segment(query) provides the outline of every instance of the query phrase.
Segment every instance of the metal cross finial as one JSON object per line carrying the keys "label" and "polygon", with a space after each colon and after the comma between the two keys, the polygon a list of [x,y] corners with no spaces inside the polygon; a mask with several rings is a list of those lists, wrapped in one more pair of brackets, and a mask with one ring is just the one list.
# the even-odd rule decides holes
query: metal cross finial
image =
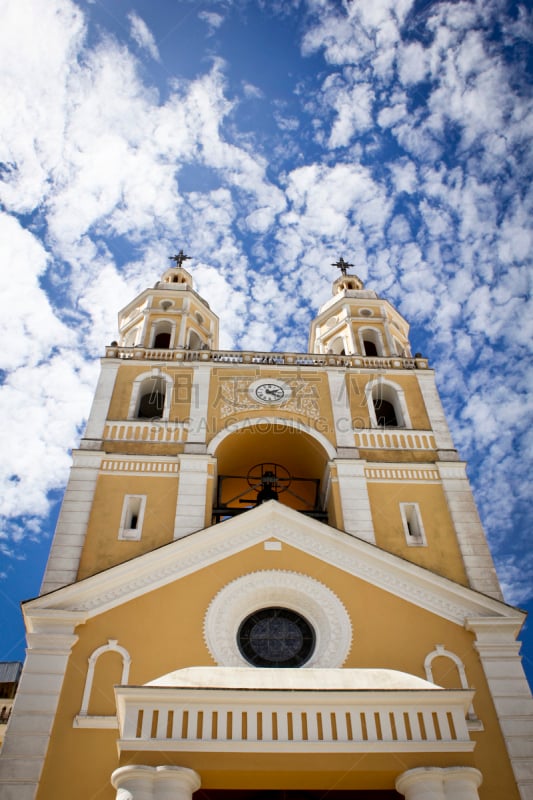
{"label": "metal cross finial", "polygon": [[332,266],[334,266],[340,269],[342,275],[346,275],[347,274],[347,270],[349,267],[353,267],[354,265],[345,261],[342,256],[340,257],[338,262],[332,264]]}
{"label": "metal cross finial", "polygon": [[175,261],[177,267],[181,267],[182,266],[184,261],[189,260],[192,258],[187,255],[186,256],[181,248],[179,252],[177,255],[170,256],[169,259]]}

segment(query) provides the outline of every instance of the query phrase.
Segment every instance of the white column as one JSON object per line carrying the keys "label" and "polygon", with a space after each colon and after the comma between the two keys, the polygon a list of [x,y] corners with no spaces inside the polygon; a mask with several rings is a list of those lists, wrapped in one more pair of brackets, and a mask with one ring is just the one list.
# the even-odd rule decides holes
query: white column
{"label": "white column", "polygon": [[482,776],[478,769],[470,767],[450,767],[443,769],[443,776],[446,800],[479,800],[478,788],[482,782]]}
{"label": "white column", "polygon": [[516,640],[524,615],[514,619],[503,619],[471,618],[466,620],[466,628],[476,634],[475,648],[479,654],[503,735],[521,798],[529,800],[533,799],[533,699],[523,669],[519,653],[520,645]]}
{"label": "white column", "polygon": [[85,537],[101,462],[104,453],[100,451],[77,450],[72,452],[73,464],[63,500],[41,589],[41,595],[75,581]]}
{"label": "white column", "polygon": [[26,612],[28,632],[28,651],[0,759],[0,795],[3,800],[31,800],[35,797],[47,750],[69,657],[73,646],[78,638],[74,633],[75,626],[85,621],[85,613],[51,610],[32,612],[31,608]]}
{"label": "white column", "polygon": [[480,771],[472,767],[448,767],[444,768],[430,767],[422,767],[406,771],[396,779],[396,790],[405,796],[406,800],[479,800],[478,788],[483,780]]}
{"label": "white column", "polygon": [[209,471],[209,465],[217,463],[211,456],[186,454],[179,457],[180,468],[174,534],[174,539],[178,539],[192,532],[205,528],[206,506],[211,503],[211,496],[213,488],[212,481]]}
{"label": "white column", "polygon": [[423,767],[406,771],[397,778],[395,787],[397,791],[405,796],[406,800],[446,800],[443,783],[441,775],[441,768]]}
{"label": "white column", "polygon": [[492,558],[478,513],[466,473],[466,466],[464,462],[446,462],[440,461],[435,463],[439,471],[448,506],[457,537],[469,583],[473,589],[501,600],[502,595]]}
{"label": "white column", "polygon": [[116,800],[191,800],[193,793],[199,789],[201,784],[200,776],[192,769],[176,766],[160,766],[154,767],[143,765],[129,765],[117,769],[112,773],[111,780],[112,785],[117,791]]}
{"label": "white column", "polygon": [[208,405],[211,370],[211,366],[199,364],[201,365],[194,365],[194,375],[192,383],[187,444],[206,444],[208,420]]}
{"label": "white column", "polygon": [[96,440],[102,440],[105,424],[108,414],[110,402],[114,387],[116,377],[120,364],[119,360],[109,359],[101,359],[101,370],[96,388],[83,439]]}
{"label": "white column", "polygon": [[355,448],[355,443],[351,413],[346,382],[346,372],[343,370],[338,370],[328,369],[327,373],[329,385],[331,405],[334,425],[334,429],[337,447],[344,447]]}
{"label": "white column", "polygon": [[415,372],[423,398],[430,423],[430,426],[434,434],[437,448],[439,450],[455,451],[454,443],[448,426],[438,391],[436,385],[434,372],[431,370],[419,370]]}
{"label": "white column", "polygon": [[372,519],[365,472],[366,461],[359,459],[335,459],[343,518],[343,530],[367,541],[375,544],[375,537]]}

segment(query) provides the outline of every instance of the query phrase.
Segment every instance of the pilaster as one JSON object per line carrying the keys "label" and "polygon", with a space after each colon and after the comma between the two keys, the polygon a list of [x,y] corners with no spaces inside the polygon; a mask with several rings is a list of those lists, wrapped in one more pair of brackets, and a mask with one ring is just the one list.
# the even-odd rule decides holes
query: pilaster
{"label": "pilaster", "polygon": [[99,471],[104,452],[98,451],[79,450],[72,453],[73,463],[64,496],[41,589],[42,594],[46,593],[75,581],[85,537]]}
{"label": "pilaster", "polygon": [[454,451],[455,447],[446,419],[435,381],[435,376],[433,370],[417,370],[415,373],[423,398],[430,423],[430,427],[434,433],[437,449],[442,450]]}
{"label": "pilaster", "polygon": [[375,544],[375,537],[365,472],[366,461],[361,459],[346,459],[338,458],[334,460],[337,470],[338,484],[343,516],[343,530],[367,541]]}
{"label": "pilaster", "polygon": [[209,467],[216,464],[216,460],[207,455],[195,454],[186,454],[179,457],[180,466],[178,490],[174,532],[174,539],[178,539],[192,532],[203,529],[206,524],[206,512],[207,504],[211,502],[212,485],[210,483]]}
{"label": "pilaster", "polygon": [[328,369],[327,373],[329,385],[331,404],[334,426],[337,447],[354,447],[354,436],[352,424],[352,417],[350,408],[346,383],[346,374],[344,370],[334,370]]}
{"label": "pilaster", "polygon": [[207,431],[208,409],[209,390],[211,374],[211,367],[208,365],[201,365],[194,364],[194,370],[193,387],[189,415],[189,425],[187,441],[190,444],[205,444]]}
{"label": "pilaster", "polygon": [[495,707],[521,797],[525,800],[533,800],[533,699],[523,670],[519,653],[520,643],[515,640],[521,623],[515,620],[503,619],[471,618],[466,620],[466,627],[476,634],[475,648],[479,654]]}
{"label": "pilaster", "polygon": [[74,633],[75,626],[85,621],[85,614],[81,612],[42,610],[34,613],[26,619],[28,631],[28,651],[8,727],[8,731],[0,759],[0,795],[3,800],[33,800],[36,793],[57,708],[68,660],[72,649],[78,638]]}
{"label": "pilaster", "polygon": [[467,476],[464,462],[441,462],[435,463],[440,475],[448,506],[463,559],[464,565],[471,588],[500,600],[503,599],[492,557],[484,533]]}
{"label": "pilaster", "polygon": [[109,406],[115,383],[116,377],[120,364],[119,360],[113,360],[105,358],[101,360],[101,370],[96,388],[91,410],[89,415],[82,443],[86,440],[98,441],[102,440],[106,420],[108,416]]}

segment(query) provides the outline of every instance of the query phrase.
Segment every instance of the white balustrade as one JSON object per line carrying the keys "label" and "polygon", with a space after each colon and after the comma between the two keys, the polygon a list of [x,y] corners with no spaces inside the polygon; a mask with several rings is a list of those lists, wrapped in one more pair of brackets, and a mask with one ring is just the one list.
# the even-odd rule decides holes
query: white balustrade
{"label": "white balustrade", "polygon": [[365,691],[233,691],[214,689],[188,689],[169,687],[124,687],[116,688],[121,750],[201,750],[285,752],[321,751],[352,752],[464,752],[473,750],[466,723],[466,716],[473,693],[467,690]]}

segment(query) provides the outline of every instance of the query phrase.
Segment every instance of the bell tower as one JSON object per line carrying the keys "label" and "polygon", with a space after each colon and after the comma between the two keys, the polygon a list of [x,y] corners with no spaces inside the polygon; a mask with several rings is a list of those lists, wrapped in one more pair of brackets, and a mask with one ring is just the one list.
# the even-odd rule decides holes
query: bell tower
{"label": "bell tower", "polygon": [[326,795],[333,800],[532,800],[533,705],[515,642],[525,614],[505,604],[465,470],[451,437],[428,359],[410,351],[408,323],[390,303],[348,271],[352,265],[340,258],[332,295],[311,322],[308,353],[218,350],[218,317],[195,289],[181,249],[156,285],[143,291],[119,312],[117,340],[105,349],[91,413],[72,465],[40,595],[23,604],[28,640],[27,657],[0,761],[0,794],[8,800],[56,800],[59,796],[106,800],[319,800]]}
{"label": "bell tower", "polygon": [[348,273],[348,268],[352,266],[341,257],[334,265],[341,270],[341,275],[333,282],[333,298],[323,305],[311,326],[309,344],[310,352],[326,354],[389,357],[395,356],[406,357],[411,355],[408,337],[409,325],[393,306],[387,301],[378,297],[375,291],[365,289],[363,283],[357,276]]}

